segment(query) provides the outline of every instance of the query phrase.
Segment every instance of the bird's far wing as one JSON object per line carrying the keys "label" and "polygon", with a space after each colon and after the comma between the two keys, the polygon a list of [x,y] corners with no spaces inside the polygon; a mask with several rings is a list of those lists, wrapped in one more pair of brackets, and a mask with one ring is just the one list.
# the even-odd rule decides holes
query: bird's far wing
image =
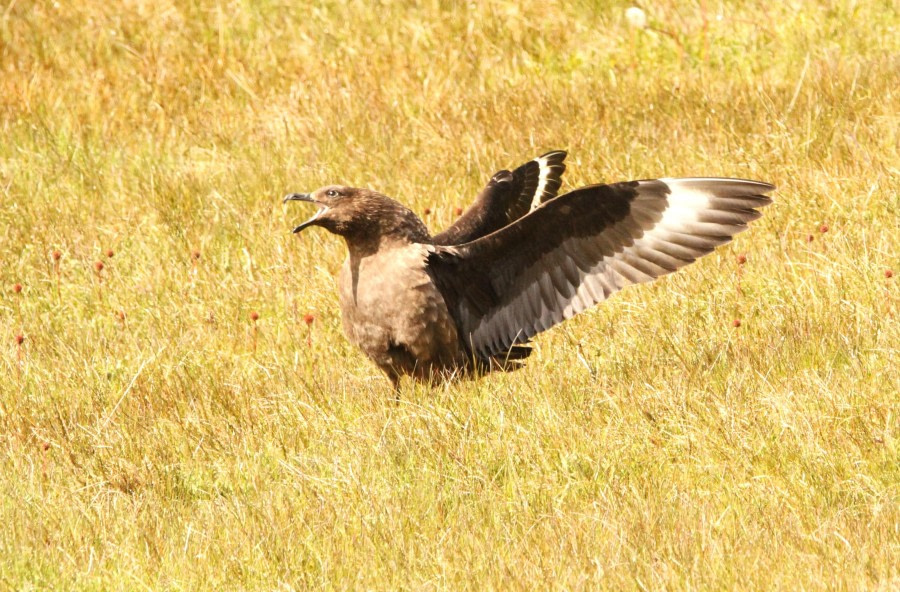
{"label": "bird's far wing", "polygon": [[466,243],[487,235],[517,220],[543,203],[555,197],[561,185],[561,177],[565,169],[566,151],[552,151],[525,163],[513,171],[501,171],[495,174],[476,199],[474,204],[465,211],[455,223],[432,239],[436,245],[454,245]]}
{"label": "bird's far wing", "polygon": [[677,270],[725,243],[761,215],[756,209],[772,202],[764,194],[775,189],[771,184],[753,181],[713,178],[647,180],[585,187],[553,199],[513,224],[465,245],[436,248],[429,258],[429,270],[461,328],[461,337],[474,354],[482,359],[499,354],[599,302],[627,285],[646,282]]}
{"label": "bird's far wing", "polygon": [[[566,168],[564,161],[567,155],[566,151],[551,151],[519,167],[513,172],[513,176],[522,179],[518,196],[508,209],[509,222],[513,222],[530,211],[534,210],[543,203],[556,197],[562,182],[561,178]],[[527,209],[523,208],[527,205]]]}

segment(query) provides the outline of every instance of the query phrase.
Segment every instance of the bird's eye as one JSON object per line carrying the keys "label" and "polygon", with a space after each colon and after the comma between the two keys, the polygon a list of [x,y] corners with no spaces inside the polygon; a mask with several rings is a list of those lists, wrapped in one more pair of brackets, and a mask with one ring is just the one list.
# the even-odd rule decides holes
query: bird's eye
{"label": "bird's eye", "polygon": [[333,198],[338,196],[339,195],[338,191],[331,189],[326,191],[326,196]]}

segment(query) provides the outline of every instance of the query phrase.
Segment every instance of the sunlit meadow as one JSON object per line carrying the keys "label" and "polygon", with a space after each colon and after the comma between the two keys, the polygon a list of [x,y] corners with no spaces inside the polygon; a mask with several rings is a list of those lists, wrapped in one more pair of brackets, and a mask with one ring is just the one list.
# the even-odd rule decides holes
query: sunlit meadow
{"label": "sunlit meadow", "polygon": [[[325,589],[900,590],[900,382],[897,363],[900,208],[900,17],[895,1],[690,2],[609,2],[377,2],[0,0],[0,590],[130,590]],[[445,227],[497,169],[513,167],[551,148],[570,151],[564,186],[661,176],[737,176],[775,183],[774,205],[732,244],[673,276],[631,290],[539,337],[528,366],[519,372],[429,387],[405,382],[395,403],[389,383],[341,334],[333,277],[345,254],[341,241],[315,228],[295,237],[289,230],[312,212],[301,206],[281,207],[280,196],[334,182],[375,188],[410,205],[435,230]]]}

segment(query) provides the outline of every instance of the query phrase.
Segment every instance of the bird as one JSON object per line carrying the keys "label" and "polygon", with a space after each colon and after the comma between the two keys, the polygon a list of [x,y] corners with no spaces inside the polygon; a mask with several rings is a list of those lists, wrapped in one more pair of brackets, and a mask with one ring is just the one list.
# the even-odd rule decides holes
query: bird
{"label": "bird", "polygon": [[555,149],[512,170],[502,170],[493,175],[468,209],[446,230],[432,236],[423,221],[405,205],[372,189],[327,185],[308,193],[289,193],[282,200],[313,203],[318,208],[310,218],[293,229],[295,235],[314,225],[344,238],[348,255],[337,278],[343,332],[387,376],[396,391],[404,375],[427,383],[520,368],[530,354],[532,337],[603,301],[626,286],[647,282],[680,269],[728,242],[762,214],[758,209],[770,204],[773,185],[761,181],[713,177],[664,178],[589,185],[559,195],[567,152]]}

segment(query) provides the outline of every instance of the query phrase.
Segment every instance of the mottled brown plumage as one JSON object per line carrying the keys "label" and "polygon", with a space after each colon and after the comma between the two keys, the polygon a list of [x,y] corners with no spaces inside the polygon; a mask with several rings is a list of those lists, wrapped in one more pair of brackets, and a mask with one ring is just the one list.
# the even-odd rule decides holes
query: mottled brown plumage
{"label": "mottled brown plumage", "polygon": [[422,221],[406,207],[385,196],[365,189],[329,185],[310,194],[291,194],[284,199],[317,203],[320,209],[294,232],[315,224],[345,238],[349,253],[339,277],[339,296],[345,333],[388,375],[396,387],[403,374],[424,380],[482,370],[515,368],[530,353],[529,338],[594,305],[628,284],[645,282],[678,269],[727,242],[761,214],[755,209],[767,205],[772,186],[762,182],[712,178],[666,179],[588,186],[555,198],[563,169],[564,152],[551,152],[515,170],[497,173],[472,206],[450,229],[432,238]]}

